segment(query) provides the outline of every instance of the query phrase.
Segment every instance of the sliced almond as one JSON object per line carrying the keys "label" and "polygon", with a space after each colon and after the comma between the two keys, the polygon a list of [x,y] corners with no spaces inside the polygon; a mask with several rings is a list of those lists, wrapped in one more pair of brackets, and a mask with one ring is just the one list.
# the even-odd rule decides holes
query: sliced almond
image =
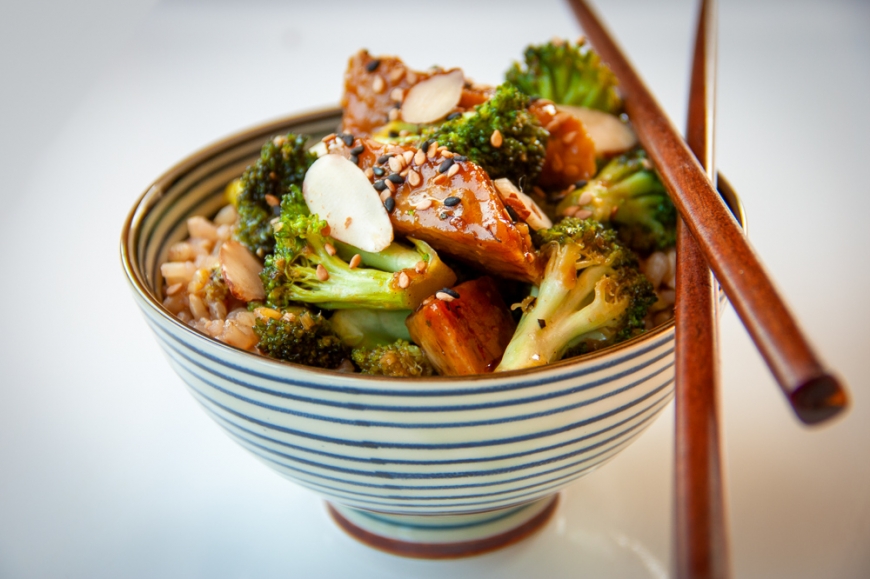
{"label": "sliced almond", "polygon": [[533,200],[521,191],[507,178],[500,178],[493,182],[498,192],[504,203],[512,208],[517,214],[517,216],[524,220],[531,228],[535,230],[550,228],[554,225],[549,218]]}
{"label": "sliced almond", "polygon": [[310,211],[326,221],[330,228],[330,234],[336,239],[369,252],[378,252],[386,248],[393,240],[394,235],[389,216],[378,194],[363,171],[355,164],[340,155],[328,154],[315,161],[306,173],[303,183],[303,196]]}
{"label": "sliced almond", "polygon": [[402,106],[402,119],[409,123],[429,123],[437,121],[445,117],[456,107],[460,100],[464,83],[464,76],[461,70],[453,70],[446,73],[435,75],[411,87],[405,96]]}
{"label": "sliced almond", "polygon": [[558,105],[559,110],[571,114],[580,120],[595,145],[595,150],[597,156],[618,154],[628,150],[635,146],[638,141],[634,132],[629,125],[613,115],[602,111],[581,107],[566,105]]}
{"label": "sliced almond", "polygon": [[254,300],[261,300],[265,298],[265,291],[259,275],[262,269],[262,265],[256,257],[242,244],[232,240],[228,240],[221,245],[219,258],[223,277],[230,291],[237,299],[247,302]]}

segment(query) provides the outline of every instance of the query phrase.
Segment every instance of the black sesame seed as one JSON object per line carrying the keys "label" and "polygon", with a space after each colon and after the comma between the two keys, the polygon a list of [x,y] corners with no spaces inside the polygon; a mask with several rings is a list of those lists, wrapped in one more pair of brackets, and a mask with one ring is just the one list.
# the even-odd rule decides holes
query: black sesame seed
{"label": "black sesame seed", "polygon": [[454,155],[454,157],[453,158],[455,162],[463,162],[468,160],[468,158],[466,156],[462,155]]}
{"label": "black sesame seed", "polygon": [[588,181],[584,180],[580,180],[574,183],[574,184],[576,188],[581,188],[587,185]]}
{"label": "black sesame seed", "polygon": [[358,155],[364,152],[365,148],[362,144],[357,146],[350,149],[350,153],[353,155]]}
{"label": "black sesame seed", "polygon": [[404,183],[404,178],[400,175],[397,173],[393,173],[387,177],[387,179],[395,184],[400,185]]}
{"label": "black sesame seed", "polygon": [[376,180],[373,184],[374,188],[378,191],[382,191],[386,189],[387,187],[386,183],[382,180]]}
{"label": "black sesame seed", "polygon": [[449,288],[442,288],[442,289],[438,291],[446,294],[456,299],[460,298],[460,294],[454,290]]}
{"label": "black sesame seed", "polygon": [[546,327],[546,321],[543,319],[538,319],[537,321],[540,328],[543,329]]}
{"label": "black sesame seed", "polygon": [[351,155],[349,158],[349,159],[353,164],[357,165],[359,161],[358,157],[355,155]]}
{"label": "black sesame seed", "polygon": [[515,211],[511,206],[507,205],[506,204],[505,208],[512,221],[514,222],[518,221],[518,217]]}
{"label": "black sesame seed", "polygon": [[374,175],[380,177],[384,175],[385,174],[385,170],[383,168],[379,167],[373,167],[373,171]]}
{"label": "black sesame seed", "polygon": [[394,130],[390,130],[387,135],[391,138],[396,138],[399,136],[399,132]]}
{"label": "black sesame seed", "polygon": [[439,167],[439,173],[443,173],[447,172],[454,163],[453,159],[452,158],[448,158],[441,163]]}
{"label": "black sesame seed", "polygon": [[343,134],[342,133],[341,138],[345,145],[349,147],[353,144],[354,140],[354,136],[351,134]]}
{"label": "black sesame seed", "polygon": [[420,148],[421,148],[422,151],[426,152],[434,141],[431,139],[427,139],[429,140],[424,141]]}
{"label": "black sesame seed", "polygon": [[443,202],[445,206],[452,207],[458,205],[461,201],[462,200],[458,197],[452,196],[445,198]]}
{"label": "black sesame seed", "polygon": [[445,118],[449,121],[457,118],[463,115],[459,112],[455,112],[450,114]]}
{"label": "black sesame seed", "polygon": [[377,162],[378,164],[382,164],[387,163],[390,157],[390,155],[386,154],[379,157],[378,156]]}
{"label": "black sesame seed", "polygon": [[379,59],[377,59],[370,61],[366,66],[366,70],[369,72],[374,72],[379,66],[381,62]]}
{"label": "black sesame seed", "polygon": [[392,212],[395,208],[395,201],[393,197],[388,197],[384,202],[384,206],[388,213]]}

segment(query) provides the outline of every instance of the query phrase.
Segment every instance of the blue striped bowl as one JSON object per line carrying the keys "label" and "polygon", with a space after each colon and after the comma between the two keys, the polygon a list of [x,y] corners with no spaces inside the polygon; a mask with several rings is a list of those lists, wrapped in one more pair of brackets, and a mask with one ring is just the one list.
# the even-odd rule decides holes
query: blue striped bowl
{"label": "blue striped bowl", "polygon": [[171,244],[186,237],[186,218],[195,215],[213,215],[224,203],[223,188],[257,157],[262,143],[274,135],[290,131],[319,137],[336,129],[341,111],[334,109],[279,120],[232,136],[191,156],[159,178],[138,200],[125,225],[121,245],[123,263],[137,301],[171,364],[202,406],[227,433],[275,471],[331,500],[335,517],[346,527],[401,543],[454,544],[501,536],[541,516],[558,490],[616,455],[646,428],[673,396],[674,327],[672,322],[614,348],[534,370],[460,378],[392,379],[343,374],[281,362],[226,346],[186,326],[162,306],[160,267]]}

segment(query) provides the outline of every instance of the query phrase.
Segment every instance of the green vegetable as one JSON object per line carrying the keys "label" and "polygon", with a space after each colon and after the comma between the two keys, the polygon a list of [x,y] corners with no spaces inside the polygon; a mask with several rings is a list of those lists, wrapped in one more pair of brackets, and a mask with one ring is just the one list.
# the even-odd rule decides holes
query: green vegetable
{"label": "green vegetable", "polygon": [[259,318],[253,328],[259,339],[258,348],[270,357],[304,365],[332,369],[336,368],[348,357],[349,351],[332,330],[328,321],[319,313],[314,313],[301,308],[293,308],[283,311],[280,318]]}
{"label": "green vegetable", "polygon": [[270,222],[278,215],[278,207],[269,203],[282,200],[287,194],[301,210],[306,207],[300,188],[307,170],[316,159],[316,155],[307,151],[305,147],[308,137],[291,133],[283,137],[278,137],[265,143],[261,150],[260,158],[252,165],[246,168],[236,188],[229,188],[234,194],[231,199],[239,214],[239,223],[235,235],[236,239],[261,258],[272,252],[275,242]]}
{"label": "green vegetable", "polygon": [[370,348],[357,348],[352,351],[352,358],[363,374],[403,377],[432,376],[434,369],[423,351],[417,346],[401,339],[391,344],[377,346]]}
{"label": "green vegetable", "polygon": [[[315,214],[307,214],[300,210],[291,196],[284,196],[279,223],[274,226],[276,245],[273,254],[266,258],[264,270],[260,274],[266,293],[266,301],[271,307],[284,308],[295,302],[311,303],[325,309],[368,308],[398,310],[414,309],[421,301],[442,287],[451,285],[455,280],[455,275],[439,258],[429,244],[413,239],[414,249],[395,242],[379,254],[364,252],[339,243],[324,233],[328,224]],[[332,250],[336,245],[351,253],[365,254],[367,260],[381,260],[381,267],[350,267],[343,257]],[[414,266],[423,261],[427,266],[419,273]],[[404,277],[407,282],[403,289],[399,281]]]}
{"label": "green vegetable", "polygon": [[336,311],[330,319],[331,324],[333,329],[346,345],[355,348],[369,348],[386,345],[400,339],[410,341],[411,337],[405,322],[406,318],[411,314],[410,310],[345,309]]}
{"label": "green vegetable", "polygon": [[[466,156],[473,162],[479,165],[494,179],[505,177],[516,183],[532,183],[543,167],[549,133],[543,128],[537,118],[528,111],[529,98],[510,85],[504,84],[497,87],[494,95],[486,102],[475,107],[474,111],[465,113],[440,125],[423,129],[423,137],[437,142],[457,154]],[[493,135],[496,130],[501,134],[501,146],[493,145]]]}
{"label": "green vegetable", "polygon": [[548,258],[544,276],[534,301],[528,304],[513,336],[496,371],[505,371],[540,366],[557,361],[565,356],[593,350],[620,342],[642,332],[644,315],[656,298],[652,286],[639,270],[634,255],[617,242],[614,231],[591,219],[582,220],[567,218],[551,229],[538,232]]}
{"label": "green vegetable", "polygon": [[591,211],[595,220],[611,224],[616,228],[622,241],[632,250],[645,253],[674,246],[676,238],[676,210],[642,149],[637,149],[613,159],[591,180],[583,187],[574,190],[558,204],[557,213],[561,215],[570,214],[575,208]]}
{"label": "green vegetable", "polygon": [[516,61],[506,74],[506,81],[526,94],[547,99],[559,104],[567,104],[596,109],[615,114],[620,112],[622,105],[621,100],[615,88],[617,84],[616,77],[606,65],[602,63],[598,54],[586,46],[585,40],[581,40],[575,44],[563,41],[553,41],[537,46],[528,46],[524,52],[525,69]]}

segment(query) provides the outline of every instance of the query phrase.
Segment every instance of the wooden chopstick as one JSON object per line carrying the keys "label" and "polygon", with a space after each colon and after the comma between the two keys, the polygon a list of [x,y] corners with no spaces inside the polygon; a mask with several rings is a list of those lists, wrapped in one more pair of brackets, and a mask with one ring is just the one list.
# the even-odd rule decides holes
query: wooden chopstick
{"label": "wooden chopstick", "polygon": [[[676,579],[726,579],[731,576],[721,468],[718,401],[717,293],[715,283],[704,257],[687,227],[681,220],[678,225],[676,286],[675,441],[675,485],[674,558]],[[706,171],[708,178],[715,183],[714,146],[716,59],[716,0],[701,0],[692,67],[687,126],[687,143]]]}
{"label": "wooden chopstick", "polygon": [[694,156],[605,28],[584,0],[569,0],[586,36],[618,78],[625,102],[625,107],[640,141],[655,165],[665,186],[708,263],[797,415],[805,424],[819,423],[840,413],[848,404],[846,393],[839,380],[825,369],[790,313],[742,231]]}

